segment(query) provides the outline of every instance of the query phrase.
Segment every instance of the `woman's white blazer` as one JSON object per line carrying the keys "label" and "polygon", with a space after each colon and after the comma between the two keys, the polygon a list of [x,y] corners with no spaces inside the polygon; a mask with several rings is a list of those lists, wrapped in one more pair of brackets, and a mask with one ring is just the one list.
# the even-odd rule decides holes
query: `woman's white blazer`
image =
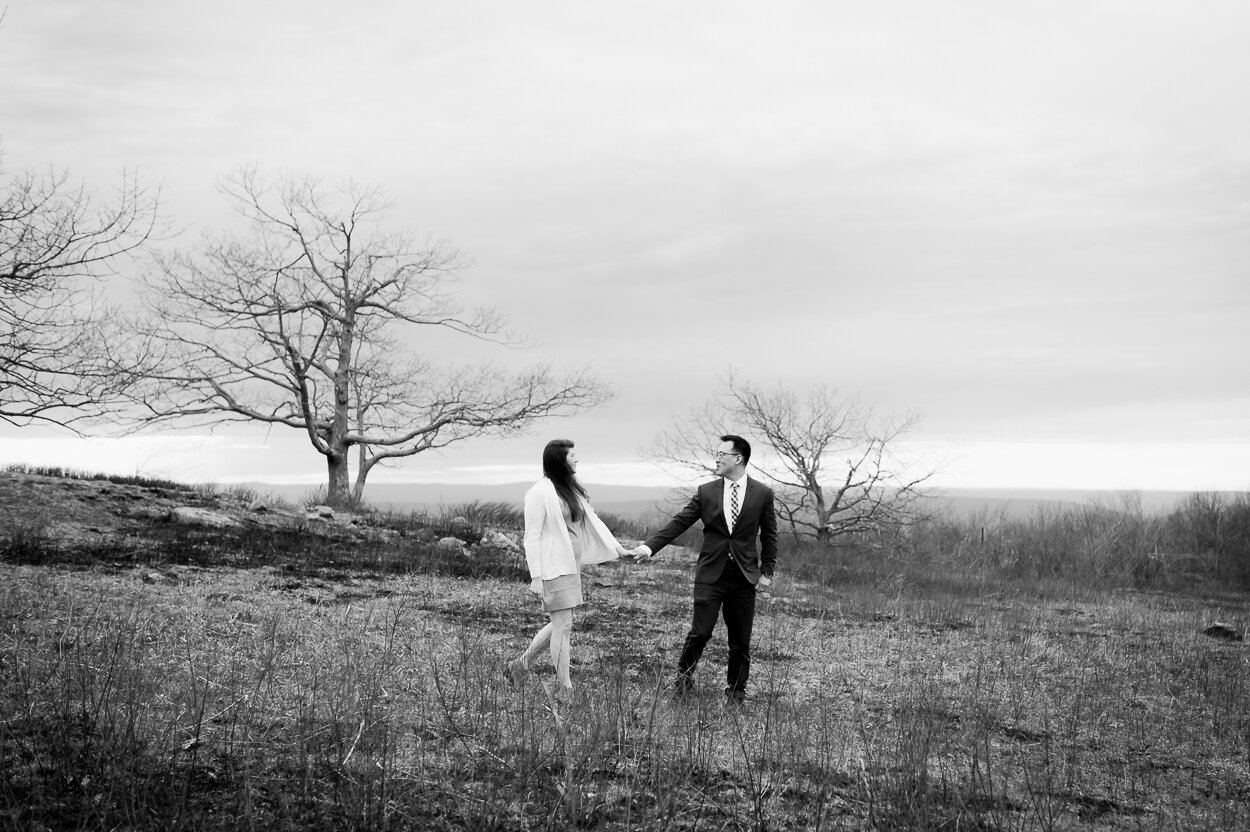
{"label": "woman's white blazer", "polygon": [[[559,576],[578,573],[578,565],[555,487],[550,479],[544,477],[527,491],[524,503],[525,530],[524,539],[524,550],[531,578],[549,580]],[[600,563],[616,559],[618,542],[587,501],[583,502],[590,533],[583,542],[582,564]]]}

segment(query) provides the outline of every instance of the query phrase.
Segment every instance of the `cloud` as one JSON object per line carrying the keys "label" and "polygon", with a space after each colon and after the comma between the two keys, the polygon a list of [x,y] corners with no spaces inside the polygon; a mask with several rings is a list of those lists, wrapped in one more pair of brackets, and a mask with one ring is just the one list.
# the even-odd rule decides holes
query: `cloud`
{"label": "cloud", "polygon": [[[1229,82],[1250,72],[1244,39],[1250,5],[1213,0],[1198,13],[1174,3],[943,4],[671,3],[592,4],[370,3],[348,14],[330,2],[100,5],[80,0],[13,7],[0,33],[6,58],[23,71],[0,74],[6,169],[52,161],[95,183],[108,182],[123,162],[163,182],[173,218],[200,229],[228,221],[212,183],[242,163],[383,184],[395,202],[394,225],[449,239],[475,261],[460,288],[466,304],[495,304],[539,347],[497,359],[592,366],[618,388],[619,401],[572,424],[622,460],[669,417],[706,398],[731,364],[749,378],[797,386],[826,382],[886,410],[921,410],[929,439],[976,437],[999,440],[1235,438],[1244,427],[1250,286],[1243,271],[1250,253],[1250,87]],[[286,470],[317,471],[322,461],[296,438],[265,440]],[[438,463],[418,459],[405,468],[471,475],[459,453]],[[471,453],[487,460],[503,446],[487,443]],[[489,353],[479,345],[463,345],[463,358]],[[518,445],[516,465],[533,455]]]}

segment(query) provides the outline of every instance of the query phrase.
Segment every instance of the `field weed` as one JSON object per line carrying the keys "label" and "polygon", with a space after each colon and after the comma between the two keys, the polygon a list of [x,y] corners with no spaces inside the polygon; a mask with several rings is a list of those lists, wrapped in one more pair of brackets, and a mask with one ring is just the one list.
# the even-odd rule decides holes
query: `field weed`
{"label": "field weed", "polygon": [[104,556],[71,558],[39,522],[5,529],[0,599],[0,826],[23,828],[650,830],[905,829],[1241,829],[1250,825],[1250,674],[1243,642],[1203,634],[1214,620],[1245,632],[1250,602],[1236,589],[1163,590],[1109,565],[1157,539],[1151,521],[1119,506],[1074,516],[1046,512],[968,541],[954,524],[926,531],[927,556],[863,545],[832,550],[787,543],[774,586],[758,600],[750,696],[744,708],[726,707],[721,694],[727,653],[721,628],[705,651],[694,695],[674,700],[668,686],[689,618],[692,551],[671,549],[647,564],[605,564],[585,570],[586,605],[575,613],[573,697],[556,701],[542,689],[553,670],[541,656],[518,688],[502,672],[546,619],[524,587],[528,575],[518,553],[479,547],[470,558],[436,547],[440,535],[467,537],[517,519],[501,509],[475,504],[448,516],[380,515],[370,521],[388,534],[208,530],[168,523]]}

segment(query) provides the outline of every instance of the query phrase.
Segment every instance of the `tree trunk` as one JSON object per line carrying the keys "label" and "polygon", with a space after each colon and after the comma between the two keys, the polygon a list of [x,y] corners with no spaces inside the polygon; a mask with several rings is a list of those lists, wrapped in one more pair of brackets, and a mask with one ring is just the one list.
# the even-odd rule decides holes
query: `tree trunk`
{"label": "tree trunk", "polygon": [[357,473],[355,482],[352,487],[351,498],[353,505],[359,506],[362,502],[366,479],[370,468],[367,445],[362,444],[357,446]]}
{"label": "tree trunk", "polygon": [[342,507],[350,504],[350,480],[347,453],[331,453],[327,454],[328,480],[327,504],[333,507]]}
{"label": "tree trunk", "polygon": [[[329,504],[334,507],[349,506],[351,501],[350,488],[349,465],[350,448],[346,440],[350,429],[352,346],[354,339],[355,317],[355,298],[351,298],[351,286],[348,273],[345,269],[342,276],[342,297],[351,301],[345,303],[345,318],[337,338],[338,349],[333,377],[334,385],[334,404],[328,441],[330,451],[329,458]],[[349,236],[345,261],[351,262],[351,241]]]}
{"label": "tree trunk", "polygon": [[811,490],[815,499],[815,514],[818,526],[816,534],[817,541],[822,544],[827,544],[832,540],[832,535],[828,525],[833,512],[832,508],[827,508],[823,494],[819,485],[815,484]]}

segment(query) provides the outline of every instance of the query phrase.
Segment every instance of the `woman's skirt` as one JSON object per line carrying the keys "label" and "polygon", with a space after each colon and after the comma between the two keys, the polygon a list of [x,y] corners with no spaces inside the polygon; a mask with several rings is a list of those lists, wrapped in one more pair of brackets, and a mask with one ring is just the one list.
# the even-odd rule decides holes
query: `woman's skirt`
{"label": "woman's skirt", "polygon": [[576,607],[583,603],[581,580],[580,574],[560,575],[552,580],[543,580],[543,593],[542,597],[544,610],[548,612]]}

